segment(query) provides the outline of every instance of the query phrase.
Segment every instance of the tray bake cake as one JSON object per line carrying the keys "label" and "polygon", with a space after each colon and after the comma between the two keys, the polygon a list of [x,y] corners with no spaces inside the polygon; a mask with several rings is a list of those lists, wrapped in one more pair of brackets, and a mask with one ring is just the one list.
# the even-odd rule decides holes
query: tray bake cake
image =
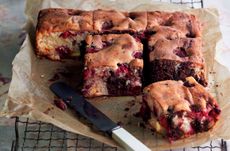
{"label": "tray bake cake", "polygon": [[164,136],[166,136],[170,141],[174,141],[181,138],[184,138],[197,133],[207,131],[213,127],[219,118],[221,112],[217,103],[215,99],[205,90],[203,86],[197,83],[193,77],[187,77],[185,82],[179,81],[169,80],[161,81],[151,84],[144,88],[143,103],[141,109],[141,114],[143,118],[150,126],[153,129]]}
{"label": "tray bake cake", "polygon": [[87,36],[86,41],[86,51],[84,59],[84,67],[83,74],[84,84],[82,92],[83,92],[84,96],[90,97],[106,95],[118,96],[123,95],[139,95],[141,92],[142,83],[141,79],[142,75],[143,63],[142,57],[143,51],[143,46],[141,42],[136,40],[135,38],[128,34],[109,34],[107,35],[91,35]]}
{"label": "tray bake cake", "polygon": [[68,9],[62,9],[50,8],[41,10],[38,16],[38,21],[36,31],[36,54],[54,60],[60,60],[70,58],[81,51],[81,55],[84,59],[83,80],[82,94],[86,97],[109,96],[134,96],[143,94],[143,100],[140,112],[143,118],[151,128],[165,136],[171,141],[177,140],[201,132],[207,131],[213,127],[219,118],[221,111],[216,101],[204,88],[207,84],[204,56],[202,52],[202,43],[201,24],[194,15],[181,12],[146,11],[140,12],[121,12],[114,10],[100,10],[88,11]]}

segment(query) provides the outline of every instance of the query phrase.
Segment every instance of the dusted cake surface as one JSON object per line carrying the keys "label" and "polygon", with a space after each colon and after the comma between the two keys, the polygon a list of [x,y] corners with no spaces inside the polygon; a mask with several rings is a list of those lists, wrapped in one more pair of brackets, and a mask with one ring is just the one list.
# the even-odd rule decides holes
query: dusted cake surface
{"label": "dusted cake surface", "polygon": [[126,32],[141,32],[145,31],[147,24],[147,12],[121,12],[114,10],[98,10],[94,11],[94,29],[97,31],[101,33],[107,32],[111,33],[112,32],[122,33]]}

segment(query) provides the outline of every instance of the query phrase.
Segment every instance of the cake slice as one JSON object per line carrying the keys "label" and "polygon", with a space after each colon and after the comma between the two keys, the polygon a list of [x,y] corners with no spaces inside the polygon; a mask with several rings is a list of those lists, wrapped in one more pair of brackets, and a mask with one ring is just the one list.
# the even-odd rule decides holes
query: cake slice
{"label": "cake slice", "polygon": [[38,17],[38,21],[36,31],[36,52],[39,56],[43,56],[53,60],[59,60],[65,58],[69,58],[79,53],[79,44],[85,37],[85,33],[93,31],[93,12],[91,11],[75,10],[71,9],[67,9],[47,8],[49,9],[44,9],[40,11]]}
{"label": "cake slice", "polygon": [[204,86],[208,85],[207,84],[206,76],[205,71],[205,63],[202,51],[202,45],[201,38],[193,38],[181,37],[181,32],[179,32],[175,29],[170,27],[160,27],[156,29],[156,33],[148,37],[148,60],[146,65],[148,70],[147,74],[148,84],[159,81],[166,80],[185,80],[185,78],[191,76],[195,78],[198,82]]}
{"label": "cake slice", "polygon": [[94,19],[93,17],[94,25],[94,29],[99,33],[110,33],[114,34],[127,33],[139,33],[139,34],[146,30],[147,22],[147,13],[145,12],[129,12],[131,13],[125,12],[121,12],[114,10],[95,10],[94,13]]}
{"label": "cake slice", "polygon": [[151,84],[144,88],[143,102],[140,113],[145,121],[148,122],[149,126],[157,132],[168,138],[171,142],[172,141],[187,137],[194,134],[207,131],[213,127],[218,120],[221,112],[217,103],[215,99],[206,91],[202,85],[198,84],[194,78],[188,77],[185,82],[179,81],[170,80],[162,81]]}
{"label": "cake slice", "polygon": [[139,95],[141,92],[142,83],[142,79],[143,59],[142,61],[143,46],[140,42],[130,35],[128,34],[109,34],[107,35],[91,35],[87,36],[86,41],[86,53],[84,59],[84,68],[83,73],[84,85],[82,91],[85,97],[91,97],[109,95],[113,96],[130,95]]}

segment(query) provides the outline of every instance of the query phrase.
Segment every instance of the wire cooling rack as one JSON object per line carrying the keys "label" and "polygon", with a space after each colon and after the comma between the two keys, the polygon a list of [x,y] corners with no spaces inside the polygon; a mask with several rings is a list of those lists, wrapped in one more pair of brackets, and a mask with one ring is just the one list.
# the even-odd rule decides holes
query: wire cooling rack
{"label": "wire cooling rack", "polygon": [[[120,149],[106,145],[95,140],[81,135],[71,133],[54,126],[50,124],[36,121],[33,121],[29,119],[24,119],[16,117],[15,124],[15,133],[16,139],[12,143],[11,151],[121,151]],[[204,145],[191,148],[184,148],[179,150],[188,151],[217,151],[227,151],[226,141],[222,139],[220,140],[212,141]],[[174,4],[185,5],[191,8],[203,8],[203,0],[154,0],[156,1],[165,2],[169,2]]]}
{"label": "wire cooling rack", "polygon": [[[12,142],[12,147],[11,151],[123,151],[115,147],[112,147],[105,144],[97,141],[93,139],[80,135],[71,133],[54,126],[51,124],[35,121],[28,119],[24,119],[16,117],[15,128],[16,140]],[[179,150],[183,151],[227,151],[227,146],[225,141],[222,139],[220,140],[212,141],[207,144],[201,146],[190,148],[185,148]]]}

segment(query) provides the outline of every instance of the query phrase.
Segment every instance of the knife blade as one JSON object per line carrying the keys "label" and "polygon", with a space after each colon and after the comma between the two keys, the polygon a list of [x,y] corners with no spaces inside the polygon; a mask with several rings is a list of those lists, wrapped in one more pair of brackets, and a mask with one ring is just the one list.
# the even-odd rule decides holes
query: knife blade
{"label": "knife blade", "polygon": [[109,118],[103,113],[86,100],[84,97],[74,91],[74,89],[62,82],[58,82],[51,85],[50,88],[54,93],[66,103],[69,107],[73,109],[78,113],[85,118],[91,123],[99,130],[108,134],[116,141],[121,145],[127,150],[132,151],[149,151],[151,150],[127,131],[125,129],[118,125]]}

